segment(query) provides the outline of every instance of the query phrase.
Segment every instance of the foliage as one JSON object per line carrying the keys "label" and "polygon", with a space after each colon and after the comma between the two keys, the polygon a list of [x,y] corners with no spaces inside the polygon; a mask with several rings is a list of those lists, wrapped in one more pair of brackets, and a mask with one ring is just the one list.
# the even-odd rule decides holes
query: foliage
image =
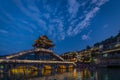
{"label": "foliage", "polygon": [[86,49],[89,49],[92,48],[88,45],[87,44]]}

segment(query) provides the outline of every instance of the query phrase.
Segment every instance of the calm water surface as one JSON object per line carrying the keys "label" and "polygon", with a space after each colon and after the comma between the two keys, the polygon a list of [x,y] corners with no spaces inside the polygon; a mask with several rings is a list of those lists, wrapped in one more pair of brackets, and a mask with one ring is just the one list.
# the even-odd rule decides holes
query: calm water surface
{"label": "calm water surface", "polygon": [[3,73],[5,74],[1,73],[0,76],[0,80],[120,80],[120,68],[108,68],[110,69],[105,68],[101,68],[99,69],[94,70],[86,69],[69,69],[71,70],[61,69],[56,71],[52,70],[41,70],[41,72],[35,71],[31,73],[27,74],[28,73],[22,73],[24,74],[20,73]]}

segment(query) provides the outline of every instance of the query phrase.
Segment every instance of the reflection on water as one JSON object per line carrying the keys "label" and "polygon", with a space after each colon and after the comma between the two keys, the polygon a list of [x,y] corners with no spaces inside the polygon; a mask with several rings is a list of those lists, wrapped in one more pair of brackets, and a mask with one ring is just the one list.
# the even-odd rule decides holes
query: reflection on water
{"label": "reflection on water", "polygon": [[114,68],[108,68],[110,69],[104,68],[93,70],[91,70],[86,68],[84,69],[73,69],[65,70],[67,69],[51,70],[46,70],[42,69],[42,70],[38,72],[38,70],[34,70],[30,71],[28,69],[28,73],[27,71],[18,71],[14,70],[7,73],[1,73],[0,76],[0,80],[120,80],[120,68],[112,69]]}

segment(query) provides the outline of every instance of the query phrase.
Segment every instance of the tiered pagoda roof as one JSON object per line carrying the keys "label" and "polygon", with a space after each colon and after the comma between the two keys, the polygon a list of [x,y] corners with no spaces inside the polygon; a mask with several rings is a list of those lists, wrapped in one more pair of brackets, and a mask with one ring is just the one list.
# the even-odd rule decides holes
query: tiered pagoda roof
{"label": "tiered pagoda roof", "polygon": [[45,48],[46,49],[51,48],[55,46],[53,43],[53,41],[49,39],[46,35],[44,35],[40,37],[39,36],[38,40],[35,40],[35,44],[33,46],[36,48]]}

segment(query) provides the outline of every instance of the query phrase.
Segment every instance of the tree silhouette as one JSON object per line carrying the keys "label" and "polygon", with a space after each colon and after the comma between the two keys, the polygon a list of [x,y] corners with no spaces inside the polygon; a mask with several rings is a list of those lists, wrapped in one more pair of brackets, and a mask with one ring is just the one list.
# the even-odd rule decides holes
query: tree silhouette
{"label": "tree silhouette", "polygon": [[86,49],[89,49],[92,48],[88,45],[87,44]]}

